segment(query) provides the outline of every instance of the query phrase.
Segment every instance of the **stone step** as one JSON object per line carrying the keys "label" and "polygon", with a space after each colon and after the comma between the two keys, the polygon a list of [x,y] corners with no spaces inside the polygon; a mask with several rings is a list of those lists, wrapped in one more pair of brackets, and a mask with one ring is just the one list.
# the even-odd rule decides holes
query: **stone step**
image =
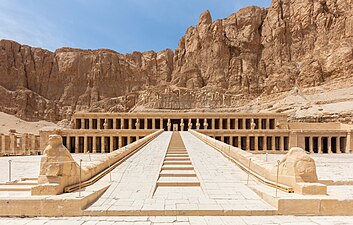
{"label": "stone step", "polygon": [[181,160],[183,161],[170,160],[172,161],[168,160],[165,160],[163,164],[164,165],[190,165],[192,164],[191,161]]}
{"label": "stone step", "polygon": [[188,157],[165,157],[165,160],[168,161],[190,161],[190,158]]}
{"label": "stone step", "polygon": [[193,166],[191,165],[163,165],[162,168],[162,170],[194,170]]}
{"label": "stone step", "polygon": [[0,191],[12,191],[10,192],[15,191],[30,191],[33,186],[36,186],[34,185],[13,185],[7,184],[5,185],[1,184],[0,187]]}
{"label": "stone step", "polygon": [[160,176],[161,177],[196,177],[196,175],[195,171],[191,170],[163,170],[165,171],[161,171]]}
{"label": "stone step", "polygon": [[200,186],[200,183],[196,177],[160,177],[157,182],[157,186],[168,186],[172,187],[177,186]]}

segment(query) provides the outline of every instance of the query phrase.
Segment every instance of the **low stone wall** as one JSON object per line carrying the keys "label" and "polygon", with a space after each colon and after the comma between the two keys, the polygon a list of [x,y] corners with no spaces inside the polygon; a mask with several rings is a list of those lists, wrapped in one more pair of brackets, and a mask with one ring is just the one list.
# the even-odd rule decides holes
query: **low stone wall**
{"label": "low stone wall", "polygon": [[327,187],[319,183],[316,171],[315,161],[301,148],[291,148],[279,164],[279,168],[273,165],[255,157],[252,153],[244,151],[241,149],[227,144],[193,130],[189,130],[189,132],[204,142],[218,150],[229,157],[235,160],[236,163],[244,169],[262,179],[265,181],[269,181],[275,185],[277,182],[277,171],[278,173],[278,184],[293,188],[294,192],[301,194],[327,194]]}
{"label": "low stone wall", "polygon": [[70,153],[62,144],[62,137],[59,135],[50,135],[48,142],[48,145],[44,151],[40,167],[40,174],[38,180],[39,185],[32,188],[32,195],[54,195],[62,193],[65,187],[76,184],[86,181],[113,165],[127,155],[139,148],[159,135],[163,132],[163,130],[159,130],[122,148],[108,154],[99,161],[90,162],[90,163],[82,165],[81,170],[79,164],[75,162]]}

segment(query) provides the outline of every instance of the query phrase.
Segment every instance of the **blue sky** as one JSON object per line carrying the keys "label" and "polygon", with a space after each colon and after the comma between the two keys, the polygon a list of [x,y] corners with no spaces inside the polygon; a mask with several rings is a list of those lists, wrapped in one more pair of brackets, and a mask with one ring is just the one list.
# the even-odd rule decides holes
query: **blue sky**
{"label": "blue sky", "polygon": [[0,39],[8,39],[17,41],[21,43],[53,50],[66,46],[87,49],[109,48],[122,53],[129,53],[135,51],[161,50],[167,48],[175,49],[179,40],[189,26],[197,24],[200,14],[208,8],[211,12],[213,20],[226,17],[244,7],[251,5],[256,5],[262,7],[269,7],[271,0],[124,0],[49,0],[0,0]]}

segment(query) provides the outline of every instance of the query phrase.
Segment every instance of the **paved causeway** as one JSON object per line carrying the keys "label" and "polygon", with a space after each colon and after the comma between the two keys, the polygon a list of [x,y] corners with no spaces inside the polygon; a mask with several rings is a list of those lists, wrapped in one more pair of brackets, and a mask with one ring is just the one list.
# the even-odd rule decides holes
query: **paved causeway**
{"label": "paved causeway", "polygon": [[188,132],[173,133],[169,132],[164,132],[117,168],[112,173],[112,185],[95,203],[85,210],[85,215],[126,215],[131,216],[146,215],[222,215],[226,214],[231,215],[271,215],[276,211],[246,186],[247,175],[240,169],[216,150],[201,141]]}

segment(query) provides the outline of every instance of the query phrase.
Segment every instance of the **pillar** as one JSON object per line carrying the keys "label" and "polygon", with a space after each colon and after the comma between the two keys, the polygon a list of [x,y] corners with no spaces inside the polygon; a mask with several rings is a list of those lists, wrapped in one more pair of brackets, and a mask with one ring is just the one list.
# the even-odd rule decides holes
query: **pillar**
{"label": "pillar", "polygon": [[169,117],[168,120],[167,125],[168,131],[171,131],[171,121]]}
{"label": "pillar", "polygon": [[117,125],[116,118],[113,118],[113,129],[117,129]]}
{"label": "pillar", "polygon": [[81,129],[85,129],[85,119],[83,118],[81,118]]}
{"label": "pillar", "polygon": [[101,119],[99,118],[97,118],[97,129],[101,129]]}
{"label": "pillar", "polygon": [[79,137],[77,136],[75,136],[75,153],[79,153]]}
{"label": "pillar", "polygon": [[246,151],[250,151],[250,138],[247,134],[246,139]]}
{"label": "pillar", "polygon": [[5,153],[6,148],[5,150],[6,142],[6,136],[3,134],[1,134],[1,140],[2,138],[1,145],[1,149],[2,151],[1,152]]}
{"label": "pillar", "polygon": [[71,152],[71,137],[69,136],[67,136],[67,140],[66,143],[68,151]]}
{"label": "pillar", "polygon": [[16,143],[15,143],[16,141],[15,134],[12,134],[11,132],[10,137],[10,152],[13,154],[15,154]]}
{"label": "pillar", "polygon": [[192,121],[190,117],[188,120],[188,129],[192,129]]}
{"label": "pillar", "polygon": [[236,117],[234,120],[234,129],[238,129],[238,119]]}
{"label": "pillar", "polygon": [[101,138],[101,153],[105,153],[105,143],[106,145],[105,141],[105,137],[103,135]]}
{"label": "pillar", "polygon": [[242,149],[241,148],[241,136],[238,136],[238,148]]}
{"label": "pillar", "polygon": [[232,147],[233,145],[233,136],[230,136],[229,139],[229,143]]}
{"label": "pillar", "polygon": [[87,153],[88,149],[88,142],[87,144],[88,140],[88,139],[86,135],[84,137],[84,153]]}
{"label": "pillar", "polygon": [[246,118],[242,118],[242,128],[245,129],[246,129]]}
{"label": "pillar", "polygon": [[152,118],[152,129],[156,129],[155,126],[156,128],[155,124],[156,126],[156,119],[154,118]]}
{"label": "pillar", "polygon": [[353,130],[349,130],[347,134],[347,142],[346,149],[346,153],[351,153],[353,150]]}
{"label": "pillar", "polygon": [[337,153],[341,153],[340,146],[340,136],[338,136],[336,142],[336,147],[337,145],[336,150]]}
{"label": "pillar", "polygon": [[327,144],[328,146],[327,145],[328,149],[328,153],[332,153],[331,140],[332,137],[329,136],[328,138],[328,142]]}
{"label": "pillar", "polygon": [[91,117],[89,120],[89,129],[93,129],[93,119]]}
{"label": "pillar", "polygon": [[203,126],[204,124],[204,129],[207,130],[208,129],[208,125],[207,118],[204,119],[204,123]]}
{"label": "pillar", "polygon": [[263,140],[263,147],[264,151],[267,151],[267,137],[268,136],[264,135]]}
{"label": "pillar", "polygon": [[130,117],[128,120],[128,129],[132,129],[132,119]]}
{"label": "pillar", "polygon": [[322,138],[320,135],[318,138],[318,153],[322,154]]}
{"label": "pillar", "polygon": [[97,149],[97,145],[96,147],[97,143],[96,136],[93,136],[92,139],[92,152],[95,153],[96,153]]}
{"label": "pillar", "polygon": [[114,140],[113,136],[110,136],[110,147],[109,152],[115,151],[114,150],[114,146],[113,143],[114,145]]}
{"label": "pillar", "polygon": [[149,119],[148,118],[144,118],[144,129],[147,130],[148,128],[148,123]]}
{"label": "pillar", "polygon": [[27,155],[27,150],[26,152],[27,148],[27,144],[28,134],[23,134],[21,138],[21,146],[23,154],[23,155]]}
{"label": "pillar", "polygon": [[314,143],[313,138],[314,137],[310,136],[309,141],[310,142],[309,145],[310,149],[310,153],[314,153]]}
{"label": "pillar", "polygon": [[120,118],[120,129],[124,129],[124,119],[122,118]]}
{"label": "pillar", "polygon": [[122,137],[123,136],[119,135],[118,146],[119,149],[122,148]]}
{"label": "pillar", "polygon": [[212,118],[212,125],[211,129],[215,129],[215,118]]}
{"label": "pillar", "polygon": [[163,118],[160,118],[160,129],[164,129],[163,124]]}
{"label": "pillar", "polygon": [[271,149],[275,151],[276,150],[275,141],[276,137],[274,136],[272,136],[271,141],[271,147],[272,145]]}
{"label": "pillar", "polygon": [[127,136],[127,144],[130,144],[131,142],[131,137],[129,136]]}
{"label": "pillar", "polygon": [[221,118],[219,118],[219,129],[223,129],[223,119]]}
{"label": "pillar", "polygon": [[200,128],[199,118],[197,118],[196,121],[196,129],[199,130]]}
{"label": "pillar", "polygon": [[184,119],[181,119],[180,127],[181,131],[184,131]]}
{"label": "pillar", "polygon": [[229,131],[230,127],[230,118],[227,118],[227,128]]}
{"label": "pillar", "polygon": [[137,118],[136,121],[135,126],[137,130],[140,129],[140,125],[139,118]]}
{"label": "pillar", "polygon": [[221,135],[221,141],[224,142],[224,135]]}
{"label": "pillar", "polygon": [[258,151],[258,137],[259,136],[255,135],[254,140],[254,147],[255,151]]}

